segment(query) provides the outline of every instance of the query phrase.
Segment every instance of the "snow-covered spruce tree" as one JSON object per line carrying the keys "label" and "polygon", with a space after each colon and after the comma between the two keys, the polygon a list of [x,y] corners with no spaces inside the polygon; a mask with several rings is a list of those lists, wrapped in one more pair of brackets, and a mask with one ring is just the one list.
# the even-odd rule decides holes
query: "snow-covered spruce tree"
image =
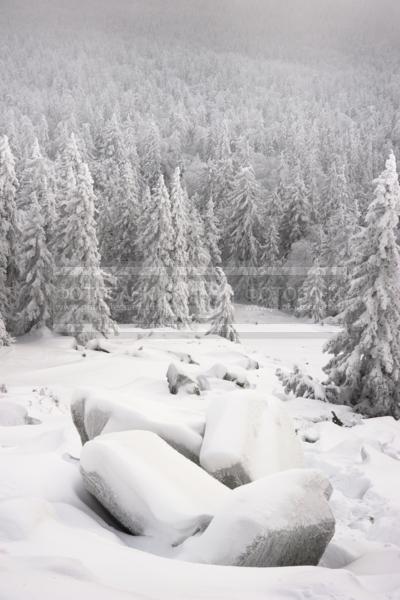
{"label": "snow-covered spruce tree", "polygon": [[37,138],[35,138],[29,158],[25,160],[18,193],[18,208],[24,210],[29,210],[31,194],[34,193],[39,204],[46,236],[46,242],[50,246],[53,240],[54,227],[56,215],[55,210],[55,202],[54,187],[55,175],[52,163],[43,155]]}
{"label": "snow-covered spruce tree", "polygon": [[279,294],[278,290],[279,286],[280,273],[279,269],[280,263],[280,242],[279,231],[282,209],[281,211],[280,199],[276,190],[269,196],[263,217],[264,233],[264,242],[261,251],[261,257],[260,259],[262,287],[258,297],[257,302],[271,308],[277,308],[279,303]]}
{"label": "snow-covered spruce tree", "polygon": [[35,329],[49,325],[51,317],[51,311],[53,296],[53,260],[46,243],[46,237],[45,222],[37,196],[35,192],[31,192],[29,201],[31,205],[26,210],[26,220],[22,237],[21,248],[24,258],[24,267],[22,273],[21,285],[18,296],[18,310],[15,320],[15,326],[18,334],[23,334]]}
{"label": "snow-covered spruce tree", "polygon": [[325,265],[329,266],[332,274],[328,283],[327,295],[328,303],[327,309],[329,314],[335,315],[340,311],[340,307],[347,293],[349,283],[347,266],[352,254],[352,242],[358,230],[360,218],[357,200],[353,198],[347,182],[344,164],[340,169],[335,167],[334,171],[335,175],[334,182],[337,188],[331,191],[331,195],[335,192],[334,196],[331,200],[331,217],[324,225],[327,232],[324,246],[322,259]]}
{"label": "snow-covered spruce tree", "polygon": [[57,157],[56,166],[56,198],[57,220],[57,226],[55,234],[55,244],[59,257],[64,250],[64,241],[63,234],[69,222],[70,198],[74,193],[77,175],[82,161],[75,135],[71,134],[64,138],[61,142],[61,151]]}
{"label": "snow-covered spruce tree", "polygon": [[161,139],[159,129],[153,120],[146,126],[141,145],[141,174],[146,185],[150,187],[151,190],[158,184],[159,178],[162,172],[161,155]]}
{"label": "snow-covered spruce tree", "polygon": [[275,374],[281,383],[286,394],[292,393],[296,397],[301,397],[315,399],[323,401],[329,401],[329,390],[319,380],[314,378],[301,370],[299,366],[295,365],[292,372],[286,372],[280,369],[277,369]]}
{"label": "snow-covered spruce tree", "polygon": [[282,210],[280,204],[279,198],[275,190],[271,195],[268,202],[265,218],[265,224],[266,232],[264,236],[264,242],[262,251],[263,263],[273,267],[278,261],[280,250],[280,238],[279,234],[280,222]]}
{"label": "snow-covered spruce tree", "polygon": [[118,118],[114,113],[106,124],[97,141],[97,167],[95,175],[95,192],[98,198],[98,223],[99,239],[103,263],[114,264],[120,260],[124,260],[121,255],[132,257],[136,234],[135,228],[137,213],[139,209],[139,183],[128,155],[128,151]]}
{"label": "snow-covered spruce tree", "polygon": [[[21,177],[21,181],[17,196],[22,234],[20,244],[20,278],[17,296],[18,297],[17,306],[19,313],[15,322],[16,331],[21,334],[36,326],[39,327],[44,324],[50,324],[51,318],[51,302],[53,293],[52,280],[54,273],[54,261],[52,252],[55,241],[54,237],[56,217],[54,188],[55,184],[55,174],[53,164],[42,153],[37,139],[35,139],[29,157],[25,159]],[[41,309],[37,309],[38,322],[32,321],[31,326],[25,310],[29,302],[29,291],[26,278],[31,279],[30,272],[38,270],[36,276],[43,281],[44,286],[48,289],[48,293],[43,289],[42,301],[39,299],[37,289],[34,294],[39,305],[43,302],[43,311],[46,315],[44,319],[40,317]],[[34,223],[39,224],[36,232]],[[37,252],[32,249],[36,247],[37,241]],[[35,303],[33,296],[30,300]],[[22,310],[25,316],[20,315]]]}
{"label": "snow-covered spruce tree", "polygon": [[209,287],[210,279],[216,280],[216,274],[211,274],[212,268],[210,256],[205,243],[206,238],[204,224],[192,198],[190,204],[190,219],[188,233],[188,266],[189,308],[190,316],[195,321],[203,321],[209,310],[210,305],[209,292]]}
{"label": "snow-covered spruce tree", "polygon": [[317,262],[309,271],[300,291],[297,313],[301,316],[306,316],[311,318],[317,323],[322,321],[326,317],[325,284],[323,271]]}
{"label": "snow-covered spruce tree", "polygon": [[217,267],[221,262],[221,253],[219,245],[221,237],[221,233],[216,215],[214,202],[212,194],[209,193],[203,213],[204,231],[204,244],[208,253],[209,253],[211,264]]}
{"label": "snow-covered spruce tree", "polygon": [[11,343],[12,339],[6,329],[6,327],[3,319],[1,313],[0,314],[0,347],[7,346]]}
{"label": "snow-covered spruce tree", "polygon": [[208,195],[212,195],[215,205],[216,212],[222,223],[224,220],[225,212],[230,205],[230,198],[234,183],[235,172],[231,147],[231,137],[228,124],[225,120],[220,123],[214,123],[212,128],[209,130],[208,149],[207,155],[209,171],[208,184]]}
{"label": "snow-covered spruce tree", "polygon": [[385,170],[377,180],[375,198],[369,208],[366,220],[366,226],[358,236],[358,244],[352,264],[351,283],[342,314],[343,330],[328,343],[325,350],[334,355],[325,368],[329,382],[338,386],[340,401],[350,404],[369,416],[390,415],[400,418],[400,261],[396,235],[399,220],[400,192],[395,156],[392,152],[387,162]]}
{"label": "snow-covered spruce tree", "polygon": [[[189,300],[188,277],[189,262],[188,249],[188,233],[189,227],[188,200],[187,195],[182,186],[180,168],[176,167],[172,177],[170,198],[172,226],[174,232],[171,259],[171,307],[176,319],[177,325],[186,325],[189,321],[189,311],[188,304]],[[195,215],[191,215],[192,219],[197,217]]]}
{"label": "snow-covered spruce tree", "polygon": [[135,279],[135,273],[134,269],[138,251],[137,242],[139,217],[141,208],[140,199],[141,194],[136,170],[132,168],[127,158],[121,164],[119,170],[120,175],[118,195],[114,199],[111,211],[112,227],[112,244],[107,251],[108,261],[112,267],[112,271],[115,278],[115,284],[113,288],[113,316],[119,321],[132,322],[133,316],[133,305],[129,300]]}
{"label": "snow-covered spruce tree", "polygon": [[235,293],[238,298],[248,300],[252,298],[252,294],[257,287],[259,282],[256,272],[259,266],[261,250],[261,226],[259,218],[259,207],[260,193],[254,172],[251,166],[240,168],[235,178],[230,200],[231,204],[231,214],[227,223],[225,255],[227,263],[233,270],[232,282],[234,282]]}
{"label": "snow-covered spruce tree", "polygon": [[[200,261],[203,266],[205,260],[208,259],[207,269],[204,271],[205,281],[200,282],[201,287],[205,286],[207,294],[207,306],[215,307],[218,288],[218,279],[216,271],[216,267],[220,265],[222,260],[220,247],[221,237],[221,233],[217,217],[215,211],[215,207],[212,193],[209,193],[203,209],[201,213],[202,221],[199,227],[194,226],[192,230],[194,236],[201,236],[199,242],[203,246],[199,255]],[[206,299],[203,294],[204,300]]]}
{"label": "snow-covered spruce tree", "polygon": [[222,268],[217,266],[217,273],[219,280],[219,284],[217,305],[212,318],[212,325],[207,334],[212,334],[221,336],[233,342],[239,342],[239,337],[234,327],[234,309],[232,301],[234,295],[232,288],[229,284]]}
{"label": "snow-covered spruce tree", "polygon": [[296,165],[290,175],[288,185],[285,191],[285,197],[283,207],[284,212],[280,228],[280,238],[283,255],[287,256],[293,243],[297,242],[307,234],[310,221],[310,209],[307,190],[305,185],[300,166]]}
{"label": "snow-covered spruce tree", "polygon": [[164,181],[164,177],[160,175],[156,186],[141,220],[140,253],[142,260],[142,271],[135,294],[137,319],[142,327],[160,326],[175,326],[176,318],[171,306],[171,257],[174,241],[174,232],[172,222],[170,197]]}
{"label": "snow-covered spruce tree", "polygon": [[106,276],[100,267],[100,257],[95,226],[95,196],[93,190],[93,183],[87,164],[82,162],[73,136],[64,159],[64,163],[71,159],[62,188],[66,194],[63,203],[63,219],[59,221],[64,229],[58,231],[59,263],[61,267],[58,277],[58,304],[56,308],[57,328],[60,332],[74,336],[79,343],[84,343],[101,334],[105,336],[115,330],[107,303],[108,293],[105,282]]}
{"label": "snow-covered spruce tree", "polygon": [[15,297],[18,278],[18,260],[17,253],[18,231],[16,199],[16,195],[18,187],[18,183],[15,172],[15,160],[9,145],[7,135],[0,137],[0,312],[7,328],[12,316],[12,309],[11,308],[15,301]]}

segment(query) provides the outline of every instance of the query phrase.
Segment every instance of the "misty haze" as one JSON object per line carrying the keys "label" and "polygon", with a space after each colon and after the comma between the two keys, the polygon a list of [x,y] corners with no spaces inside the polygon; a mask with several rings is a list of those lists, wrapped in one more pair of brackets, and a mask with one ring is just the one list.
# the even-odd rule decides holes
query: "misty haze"
{"label": "misty haze", "polygon": [[396,0],[0,0],[0,600],[287,600],[400,600],[400,183],[400,2]]}

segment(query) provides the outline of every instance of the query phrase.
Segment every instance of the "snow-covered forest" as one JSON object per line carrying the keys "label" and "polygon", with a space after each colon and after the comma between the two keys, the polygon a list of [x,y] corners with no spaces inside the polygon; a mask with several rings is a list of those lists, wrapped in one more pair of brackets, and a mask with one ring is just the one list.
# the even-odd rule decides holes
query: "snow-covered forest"
{"label": "snow-covered forest", "polygon": [[[368,16],[364,2],[351,3],[366,12],[359,28],[345,11],[337,24],[338,5],[328,14],[314,2],[313,30],[306,27],[312,11],[293,1],[292,24],[255,1],[244,9],[239,1],[225,12],[223,1],[216,10],[211,3],[160,3],[122,2],[94,11],[94,3],[40,2],[31,7],[28,2],[5,2],[1,24],[1,93],[0,97],[2,210],[5,214],[9,249],[2,248],[1,263],[7,266],[11,309],[2,300],[1,311],[11,333],[25,332],[38,322],[72,322],[59,298],[83,289],[83,274],[75,271],[64,278],[63,270],[84,260],[87,267],[100,264],[106,273],[92,272],[96,310],[105,314],[96,325],[109,328],[102,301],[106,297],[115,321],[174,324],[204,317],[214,299],[215,268],[222,263],[238,300],[300,312],[318,319],[336,314],[347,288],[354,238],[373,199],[374,183],[392,149],[397,155],[400,149],[399,60],[384,11]],[[376,20],[383,20],[379,46],[364,38]],[[321,293],[317,308],[310,294],[308,274]],[[36,284],[24,286],[19,302],[16,296],[29,271]],[[171,287],[177,295],[164,305],[161,297]],[[31,257],[37,236],[41,252]],[[246,12],[246,28],[242,30],[240,20]],[[144,289],[154,301],[143,301]],[[348,24],[338,37],[337,26]],[[105,273],[116,277],[112,286]],[[153,271],[164,275],[151,277],[150,265]],[[325,275],[314,278],[320,267]]]}
{"label": "snow-covered forest", "polygon": [[[0,0],[0,557],[5,554],[3,590],[0,559],[0,597],[6,600],[35,600],[36,589],[50,600],[56,593],[96,600],[150,596],[158,600],[187,600],[208,581],[199,597],[220,600],[266,597],[322,598],[395,600],[399,599],[400,497],[390,484],[400,476],[400,168],[400,3],[390,0]],[[218,571],[187,562],[229,566],[231,581]],[[139,583],[130,576],[131,559],[144,578]],[[253,576],[244,567],[274,567]],[[160,585],[145,580],[150,571],[160,574]],[[169,582],[169,568],[174,579],[182,577],[181,589]],[[28,593],[17,576],[27,572]],[[287,582],[282,588],[279,572],[285,566]],[[320,565],[292,573],[295,565]]]}

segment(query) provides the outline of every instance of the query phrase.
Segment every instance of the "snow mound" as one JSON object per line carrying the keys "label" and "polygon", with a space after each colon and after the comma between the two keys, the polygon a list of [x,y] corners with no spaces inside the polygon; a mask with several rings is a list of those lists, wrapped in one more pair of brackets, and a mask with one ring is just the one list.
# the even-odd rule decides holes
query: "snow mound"
{"label": "snow mound", "polygon": [[249,394],[214,399],[210,404],[207,413],[205,434],[200,454],[200,463],[206,470],[231,488],[245,484],[276,472],[303,466],[303,457],[301,445],[296,435],[293,423],[282,402],[272,397],[267,400],[257,395]]}
{"label": "snow mound", "polygon": [[227,501],[230,491],[200,468],[177,452],[158,436],[152,432],[142,431],[127,431],[101,436],[87,443],[83,448],[81,456],[81,470],[86,487],[112,515],[132,533],[153,536],[176,544],[198,531],[202,531],[208,525],[216,511]]}
{"label": "snow mound", "polygon": [[167,379],[170,393],[176,395],[181,389],[187,393],[199,395],[200,391],[198,384],[191,377],[191,376],[184,371],[181,366],[179,368],[175,363],[171,363],[167,371]]}
{"label": "snow mound", "polygon": [[249,388],[250,384],[248,380],[244,369],[239,366],[232,368],[228,368],[224,365],[220,363],[217,363],[210,368],[204,375],[207,378],[214,378],[232,382],[236,384],[239,388]]}
{"label": "snow mound", "polygon": [[0,567],[1,571],[1,588],[2,598],[9,600],[34,600],[56,598],[60,600],[68,600],[75,598],[89,600],[132,600],[132,594],[109,587],[96,580],[84,566],[82,562],[64,557],[49,557],[44,558],[28,557],[7,557],[1,559]]}
{"label": "snow mound", "polygon": [[318,471],[299,469],[276,474],[233,490],[229,499],[218,513],[204,532],[185,541],[180,556],[183,560],[221,565],[260,567],[295,566],[300,565],[317,565],[334,533],[335,521],[328,502],[331,491],[330,483]]}
{"label": "snow mound", "polygon": [[31,498],[28,500],[22,497],[0,501],[0,538],[4,541],[12,541],[21,540],[30,536],[40,522],[53,515],[49,509],[51,505],[37,498]]}
{"label": "snow mound", "polygon": [[151,431],[157,434],[178,451],[192,460],[198,460],[202,439],[199,433],[184,423],[179,423],[166,417],[162,420],[146,414],[135,406],[121,400],[103,398],[88,392],[76,392],[71,405],[71,412],[74,424],[81,438],[82,444],[102,434],[131,430],[140,430]]}
{"label": "snow mound", "polygon": [[29,416],[26,408],[16,403],[11,402],[2,400],[0,402],[0,426],[7,427],[22,426],[20,425],[32,424],[32,421]]}

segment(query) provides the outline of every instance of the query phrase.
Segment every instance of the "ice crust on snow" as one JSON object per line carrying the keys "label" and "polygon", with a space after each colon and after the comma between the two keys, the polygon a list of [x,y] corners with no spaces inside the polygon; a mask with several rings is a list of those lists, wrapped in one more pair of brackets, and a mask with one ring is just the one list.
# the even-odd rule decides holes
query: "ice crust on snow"
{"label": "ice crust on snow", "polygon": [[181,455],[154,433],[143,431],[128,431],[101,436],[87,443],[83,448],[81,456],[81,470],[86,487],[128,530],[135,534],[153,536],[157,538],[167,540],[172,544],[180,543],[189,536],[206,528],[215,513],[229,497],[229,490],[199,467]]}
{"label": "ice crust on snow", "polygon": [[211,402],[207,410],[205,434],[200,454],[200,463],[206,470],[231,488],[242,485],[279,471],[303,466],[304,459],[300,442],[297,438],[292,420],[281,401],[272,397],[267,400],[262,396],[248,392],[245,396],[231,396],[217,398]]}

